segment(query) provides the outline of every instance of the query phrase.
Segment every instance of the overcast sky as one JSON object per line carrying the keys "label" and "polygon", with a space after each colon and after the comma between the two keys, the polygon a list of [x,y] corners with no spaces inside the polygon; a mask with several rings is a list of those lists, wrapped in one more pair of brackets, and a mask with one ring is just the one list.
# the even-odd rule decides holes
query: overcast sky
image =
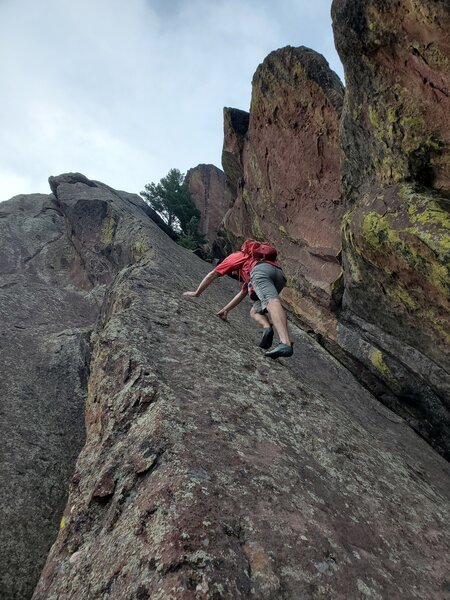
{"label": "overcast sky", "polygon": [[0,201],[20,193],[49,192],[47,177],[70,171],[77,171],[118,189],[139,193],[147,182],[158,181],[174,166],[184,172],[200,163],[212,163],[219,167],[223,140],[222,109],[226,106],[249,110],[252,77],[259,63],[273,50],[288,45],[310,47],[324,55],[332,67],[343,80],[342,68],[334,47],[330,14],[331,0],[159,0],[0,0],[0,72],[3,90],[0,99]]}

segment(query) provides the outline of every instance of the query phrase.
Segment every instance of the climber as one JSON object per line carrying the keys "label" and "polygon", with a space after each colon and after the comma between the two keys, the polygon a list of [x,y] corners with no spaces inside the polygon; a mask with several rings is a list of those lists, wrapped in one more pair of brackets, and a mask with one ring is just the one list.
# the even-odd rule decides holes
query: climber
{"label": "climber", "polygon": [[249,315],[263,328],[263,334],[259,346],[264,349],[268,349],[273,343],[273,326],[278,334],[280,342],[274,349],[265,353],[269,358],[288,357],[293,354],[293,346],[289,336],[286,314],[279,298],[278,294],[286,284],[286,278],[279,264],[275,262],[276,251],[270,244],[246,240],[242,246],[241,251],[232,253],[210,272],[205,277],[200,283],[196,291],[183,293],[187,297],[198,297],[216,278],[233,272],[237,272],[239,280],[244,281],[241,290],[229,303],[216,314],[223,320],[227,320],[228,313],[234,308],[249,294],[254,303]]}

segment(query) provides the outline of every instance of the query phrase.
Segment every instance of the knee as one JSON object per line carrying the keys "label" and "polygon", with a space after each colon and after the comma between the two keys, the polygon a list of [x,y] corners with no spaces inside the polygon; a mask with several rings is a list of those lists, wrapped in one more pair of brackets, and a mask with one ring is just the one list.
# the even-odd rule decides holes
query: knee
{"label": "knee", "polygon": [[276,298],[272,298],[268,300],[267,304],[267,308],[273,307],[277,305],[277,304],[281,306],[281,302],[279,298],[278,297]]}

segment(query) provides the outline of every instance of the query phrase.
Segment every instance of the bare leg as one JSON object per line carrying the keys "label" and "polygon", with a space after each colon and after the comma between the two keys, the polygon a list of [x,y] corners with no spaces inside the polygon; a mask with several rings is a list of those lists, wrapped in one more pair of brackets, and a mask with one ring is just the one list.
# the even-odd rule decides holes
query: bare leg
{"label": "bare leg", "polygon": [[277,333],[280,339],[281,343],[291,346],[291,341],[289,335],[287,323],[287,318],[286,313],[279,299],[273,299],[268,301],[267,307],[270,317]]}
{"label": "bare leg", "polygon": [[267,316],[263,314],[256,312],[253,307],[250,312],[250,314],[251,318],[257,322],[260,326],[264,328],[268,328],[272,326]]}

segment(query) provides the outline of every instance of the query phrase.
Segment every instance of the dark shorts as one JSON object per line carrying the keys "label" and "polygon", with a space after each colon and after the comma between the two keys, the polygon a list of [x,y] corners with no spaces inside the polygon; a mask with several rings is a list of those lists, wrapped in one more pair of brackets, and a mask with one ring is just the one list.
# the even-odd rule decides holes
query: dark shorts
{"label": "dark shorts", "polygon": [[255,266],[250,275],[250,281],[259,299],[254,304],[253,309],[257,312],[262,314],[267,312],[267,305],[270,300],[274,299],[278,299],[278,295],[286,284],[286,278],[281,268],[275,266],[269,263],[260,263]]}

